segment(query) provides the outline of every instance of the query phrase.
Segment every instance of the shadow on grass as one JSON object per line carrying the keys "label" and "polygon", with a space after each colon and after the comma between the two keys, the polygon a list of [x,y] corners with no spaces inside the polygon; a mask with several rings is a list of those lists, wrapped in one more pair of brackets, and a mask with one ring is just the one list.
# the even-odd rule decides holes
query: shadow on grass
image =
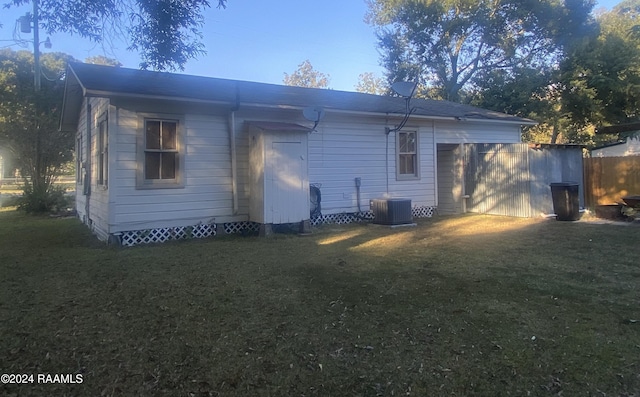
{"label": "shadow on grass", "polygon": [[85,381],[79,385],[0,385],[2,394],[258,396],[277,395],[543,395],[634,394],[640,390],[640,344],[638,287],[640,283],[639,249],[632,234],[615,226],[478,216],[444,217],[421,221],[416,228],[390,229],[371,225],[327,226],[317,229],[312,237],[278,236],[272,239],[229,237],[116,250],[96,243],[77,220],[24,217],[16,213],[0,213],[0,324],[3,373],[83,373]]}

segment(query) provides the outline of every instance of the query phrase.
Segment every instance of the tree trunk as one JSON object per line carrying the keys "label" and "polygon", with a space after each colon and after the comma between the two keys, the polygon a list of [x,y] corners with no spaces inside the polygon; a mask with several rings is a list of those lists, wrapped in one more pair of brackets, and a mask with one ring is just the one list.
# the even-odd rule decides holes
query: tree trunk
{"label": "tree trunk", "polygon": [[558,122],[556,121],[554,121],[551,139],[550,142],[552,144],[556,144],[559,133],[558,128]]}

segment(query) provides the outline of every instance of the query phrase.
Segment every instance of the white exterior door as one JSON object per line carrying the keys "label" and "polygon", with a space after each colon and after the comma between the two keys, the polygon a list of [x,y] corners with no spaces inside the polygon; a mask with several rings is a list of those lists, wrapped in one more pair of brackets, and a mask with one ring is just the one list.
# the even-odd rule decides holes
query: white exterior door
{"label": "white exterior door", "polygon": [[265,199],[269,201],[266,206],[268,212],[267,217],[267,223],[279,224],[300,222],[309,218],[309,192],[307,170],[307,149],[305,143],[301,141],[272,142],[271,150],[267,159],[269,174],[267,182]]}

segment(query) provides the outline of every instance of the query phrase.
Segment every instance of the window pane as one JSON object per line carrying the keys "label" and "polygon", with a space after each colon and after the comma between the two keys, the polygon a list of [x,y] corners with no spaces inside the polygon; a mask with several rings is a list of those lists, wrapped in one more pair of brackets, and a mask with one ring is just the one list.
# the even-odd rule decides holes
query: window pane
{"label": "window pane", "polygon": [[405,133],[399,133],[399,137],[398,135],[399,141],[399,152],[402,153],[406,152],[407,150],[407,134]]}
{"label": "window pane", "polygon": [[160,165],[161,153],[145,153],[145,179],[160,179]]}
{"label": "window pane", "polygon": [[407,133],[407,145],[406,152],[413,153],[417,152],[416,151],[416,138],[415,133]]}
{"label": "window pane", "polygon": [[412,154],[399,154],[399,174],[410,175],[416,175],[415,169],[415,165],[416,155]]}
{"label": "window pane", "polygon": [[107,185],[108,179],[108,161],[109,163],[108,156],[108,150],[105,149],[103,156],[102,166],[103,172],[102,170],[103,176],[103,184]]}
{"label": "window pane", "polygon": [[160,125],[161,125],[160,121],[155,121],[148,120],[146,123],[146,149],[161,149],[160,142]]}
{"label": "window pane", "polygon": [[176,173],[176,159],[177,153],[162,153],[162,179],[175,179]]}
{"label": "window pane", "polygon": [[167,150],[173,150],[177,149],[176,139],[177,123],[173,122],[164,121],[162,124],[162,149]]}
{"label": "window pane", "polygon": [[108,142],[107,133],[107,124],[106,120],[103,120],[99,125],[99,131],[101,139],[102,149],[106,148]]}

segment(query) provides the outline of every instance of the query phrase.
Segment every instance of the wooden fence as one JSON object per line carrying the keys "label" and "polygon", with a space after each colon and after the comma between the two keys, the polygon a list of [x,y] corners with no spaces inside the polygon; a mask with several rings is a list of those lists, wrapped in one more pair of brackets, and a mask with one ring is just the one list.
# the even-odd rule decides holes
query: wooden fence
{"label": "wooden fence", "polygon": [[587,207],[593,207],[597,205],[603,205],[621,202],[621,198],[625,196],[640,195],[640,156],[628,156],[626,157],[599,157],[585,158],[583,163],[584,167],[585,199]]}

